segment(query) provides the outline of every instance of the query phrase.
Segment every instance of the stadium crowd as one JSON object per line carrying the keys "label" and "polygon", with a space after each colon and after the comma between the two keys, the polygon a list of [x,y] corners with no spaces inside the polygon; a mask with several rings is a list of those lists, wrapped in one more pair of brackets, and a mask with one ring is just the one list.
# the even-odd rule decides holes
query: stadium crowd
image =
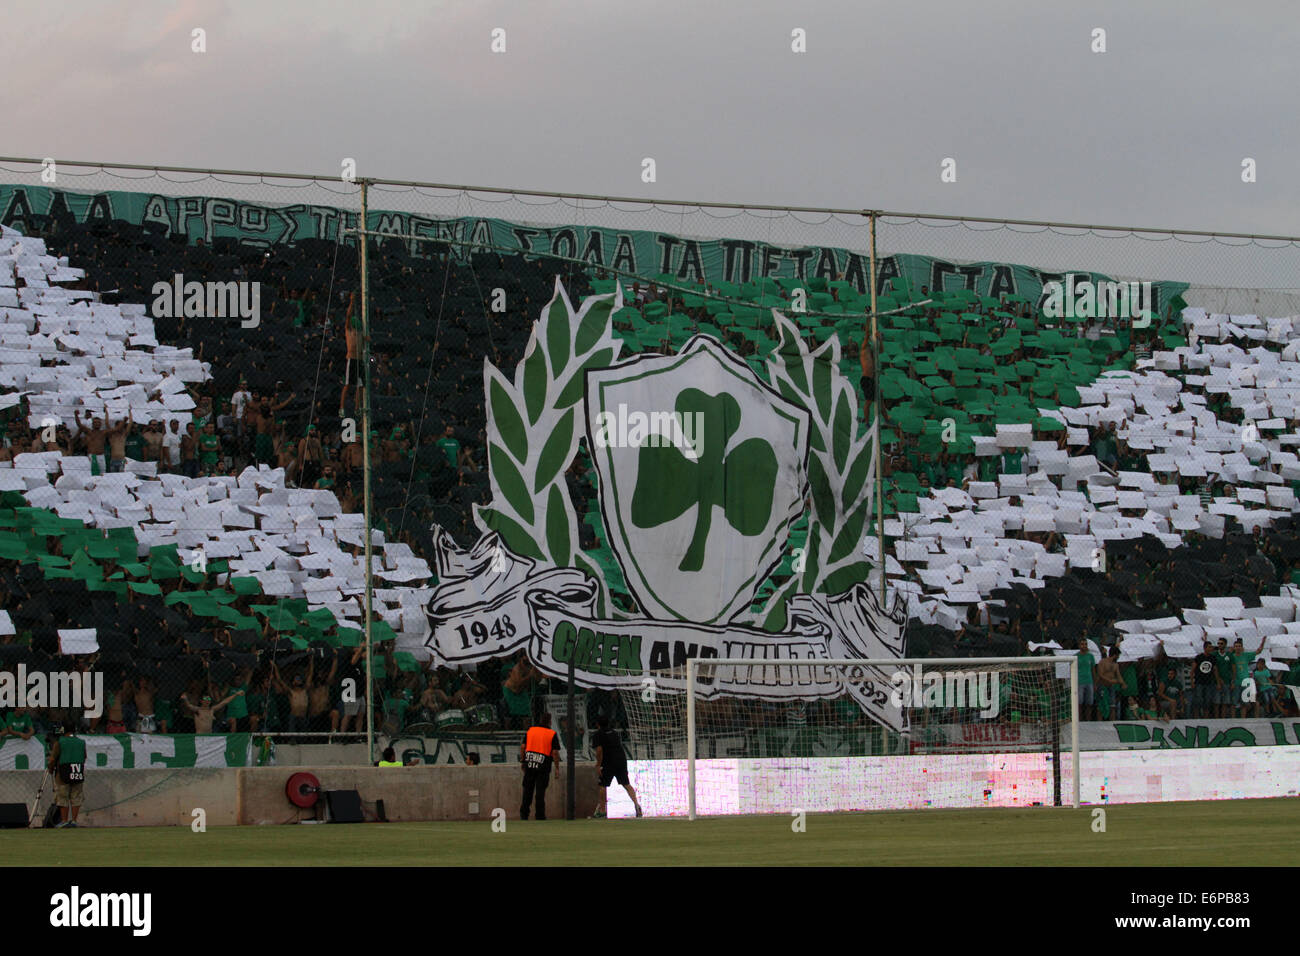
{"label": "stadium crowd", "polygon": [[[154,317],[157,341],[189,345],[212,374],[186,385],[193,411],[148,421],[78,414],[50,429],[34,421],[26,393],[1,411],[0,468],[27,452],[90,457],[92,474],[119,473],[127,462],[154,464],[158,474],[236,479],[252,465],[283,469],[285,487],[332,492],[345,514],[360,511],[361,425],[346,343],[355,334],[356,249],[313,239],[269,251],[223,238],[208,245],[121,221],[79,223],[69,216],[23,222],[26,231],[86,271],[60,287],[111,302],[149,302],[160,276],[260,282],[263,313],[254,334],[236,322]],[[1122,329],[1088,321],[1072,329],[1045,320],[1026,299],[891,288],[883,307],[936,298],[889,321],[869,357],[861,357],[863,292],[838,279],[809,279],[814,307],[846,318],[802,322],[817,342],[839,337],[842,368],[866,399],[879,389],[885,413],[887,532],[895,543],[915,539],[915,520],[944,520],[927,505],[944,493],[968,508],[977,486],[1033,472],[1046,447],[1088,457],[1109,474],[1143,472],[1176,495],[1210,502],[1234,496],[1241,487],[1228,472],[1150,471],[1148,455],[1115,419],[1068,423],[1040,408],[1078,409],[1098,374],[1143,366],[1189,342],[1177,302],[1147,329]],[[108,674],[112,700],[87,730],[355,732],[364,713],[364,661],[355,641],[285,635],[267,615],[258,628],[223,626],[177,598],[223,571],[219,562],[195,572],[177,559],[150,561],[152,587],[107,594],[97,587],[140,559],[75,539],[52,542],[42,561],[12,542],[0,542],[0,605],[13,618],[0,639],[0,665],[95,667]],[[466,257],[434,242],[419,256],[398,239],[375,244],[369,368],[374,525],[420,558],[433,560],[435,527],[468,544],[477,536],[473,509],[490,502],[482,361],[512,370],[527,346],[529,326],[560,274],[572,300],[613,287],[614,277],[564,261],[475,253]],[[1102,567],[1061,566],[1030,587],[1014,583],[943,604],[943,614],[911,621],[910,656],[1016,655],[1090,639],[1087,713],[1101,719],[1268,715],[1295,710],[1285,686],[1300,676],[1244,651],[1214,650],[1213,670],[1142,644],[1141,656],[1117,661],[1125,620],[1175,616],[1207,595],[1255,599],[1300,581],[1300,540],[1294,515],[1263,521],[1228,516],[1221,531],[1182,528],[1180,547],[1150,535],[1108,540]],[[386,639],[378,645],[372,698],[385,733],[524,726],[537,695],[560,690],[521,658],[457,670],[417,661]],[[760,308],[735,304],[740,299],[786,306],[793,280],[679,290],[680,279],[630,283],[627,308],[615,316],[616,332],[632,349],[678,347],[693,333],[714,334],[755,365],[776,344]],[[581,457],[566,473],[585,551],[610,553],[593,513],[594,480]],[[1067,554],[1069,534],[1055,524],[1000,526],[997,537],[1058,556]],[[62,655],[58,629],[97,627],[99,652]],[[1227,390],[1208,393],[1204,407],[1223,423],[1244,424],[1242,404]],[[938,593],[901,556],[889,575],[918,598]],[[6,529],[32,529],[22,496],[10,491],[0,503]],[[1221,700],[1229,668],[1233,681],[1254,680],[1259,692],[1253,704]],[[1027,441],[992,449],[984,443],[1006,422],[1029,428]],[[10,714],[7,734],[54,724],[58,714]],[[807,711],[760,709],[746,718],[763,723],[807,719]],[[486,309],[486,290],[504,288],[510,311],[502,317]],[[1182,387],[1195,375],[1185,356],[1162,369]],[[1258,465],[1300,493],[1300,475],[1284,480],[1284,459]],[[256,604],[253,593],[235,595],[231,612],[247,620]],[[624,718],[617,699],[592,695],[589,707]],[[1135,520],[1149,509],[1146,501],[1120,501],[1119,515]],[[793,573],[788,559],[764,587],[769,594]],[[307,602],[281,601],[292,615],[307,615]],[[1300,416],[1294,409],[1282,425],[1295,434]],[[940,437],[947,418],[956,426],[955,441]],[[1281,354],[1287,342],[1267,341],[1259,347]],[[1030,493],[1003,495],[1016,508]]]}
{"label": "stadium crowd", "polygon": [[[178,244],[126,223],[81,225],[69,221],[35,225],[52,250],[88,265],[85,278],[63,285],[109,301],[148,301],[155,276],[179,271],[196,278],[224,274],[263,283],[261,333],[251,337],[236,324],[155,317],[156,332],[163,341],[185,341],[210,364],[212,375],[188,386],[193,413],[145,422],[80,413],[51,430],[34,426],[26,395],[0,411],[0,468],[27,452],[90,457],[92,475],[120,472],[127,461],[154,465],[158,474],[235,478],[251,465],[283,469],[285,487],[331,491],[343,512],[360,512],[362,445],[345,439],[361,431],[357,386],[345,410],[345,341],[350,293],[328,294],[329,279],[355,283],[355,249],[308,242],[269,256],[227,242]],[[205,578],[180,565],[152,575],[145,594],[133,583],[127,607],[86,590],[91,578],[121,578],[121,564],[109,560],[88,580],[54,578],[20,549],[0,562],[1,606],[13,614],[0,641],[0,668],[106,668],[113,702],[104,718],[81,720],[82,729],[192,732],[196,727],[281,732],[355,732],[365,728],[361,649],[319,641],[291,642],[265,622],[256,630],[220,626],[170,599]],[[431,558],[435,524],[463,541],[473,539],[472,508],[489,502],[480,369],[466,360],[472,316],[464,301],[452,308],[415,293],[411,268],[385,268],[373,306],[382,315],[419,307],[413,328],[428,350],[412,352],[409,334],[386,321],[372,339],[370,446],[375,523],[387,537]],[[376,645],[375,721],[390,733],[449,714],[442,727],[521,725],[540,682],[537,675],[517,676],[503,689],[496,661],[463,672],[417,663],[388,640]],[[495,263],[494,283],[504,285],[526,305],[550,291],[543,266]],[[61,655],[56,630],[81,625],[99,629],[99,654]],[[497,337],[521,353],[525,335],[502,330]],[[36,712],[36,729],[54,726],[63,715]],[[57,541],[48,556],[68,564],[74,541],[65,554]],[[247,618],[251,596],[241,595],[232,608]],[[347,680],[360,689],[353,700],[343,700]],[[27,503],[10,493],[6,505],[20,509]],[[454,270],[461,283],[470,281],[467,268]]]}

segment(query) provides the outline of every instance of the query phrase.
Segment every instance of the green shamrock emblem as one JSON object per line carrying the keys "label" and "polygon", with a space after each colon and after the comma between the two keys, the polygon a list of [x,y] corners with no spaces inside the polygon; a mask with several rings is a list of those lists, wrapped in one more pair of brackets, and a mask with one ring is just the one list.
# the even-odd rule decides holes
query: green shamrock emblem
{"label": "green shamrock emblem", "polygon": [[[677,570],[687,572],[701,571],[715,506],[723,508],[726,521],[743,536],[750,537],[763,533],[770,520],[778,468],[777,458],[770,444],[759,438],[749,438],[727,452],[728,442],[738,429],[741,416],[740,404],[728,393],[711,396],[696,388],[684,389],[676,399],[676,411],[684,421],[697,421],[696,447],[699,456],[693,461],[672,445],[641,445],[639,452],[639,469],[631,506],[631,520],[638,528],[652,528],[676,519],[694,506],[698,508],[692,541]],[[701,412],[702,418],[686,418]]]}

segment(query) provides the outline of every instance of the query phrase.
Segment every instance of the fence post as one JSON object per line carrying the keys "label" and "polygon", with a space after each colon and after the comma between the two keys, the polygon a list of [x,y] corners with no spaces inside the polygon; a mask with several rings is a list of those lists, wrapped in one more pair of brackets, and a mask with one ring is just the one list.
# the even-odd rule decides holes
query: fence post
{"label": "fence post", "polygon": [[874,463],[876,475],[876,521],[878,548],[877,566],[880,574],[880,603],[882,612],[886,608],[885,537],[883,527],[883,482],[882,449],[880,367],[881,357],[878,352],[877,345],[879,332],[877,311],[876,212],[869,212],[870,253],[869,270],[871,317],[869,346],[872,350],[873,372],[873,426],[876,436],[874,452]]}
{"label": "fence post", "polygon": [[374,763],[374,727],[373,700],[374,694],[372,644],[373,593],[371,524],[372,520],[370,446],[370,367],[368,311],[367,201],[368,181],[363,178],[360,182],[360,247],[359,254],[362,342],[361,347],[361,359],[365,392],[362,405],[363,487],[365,586],[366,712],[368,762]]}

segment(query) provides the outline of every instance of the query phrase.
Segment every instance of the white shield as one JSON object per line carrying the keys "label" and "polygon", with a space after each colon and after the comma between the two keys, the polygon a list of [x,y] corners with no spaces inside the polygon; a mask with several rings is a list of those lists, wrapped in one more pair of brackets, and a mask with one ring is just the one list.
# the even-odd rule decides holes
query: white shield
{"label": "white shield", "polygon": [[807,490],[809,412],[766,385],[747,364],[709,336],[695,336],[676,356],[642,355],[612,367],[586,373],[587,440],[598,473],[601,511],[607,536],[635,599],[651,618],[722,624],[752,603],[757,589],[779,560],[792,522],[802,513]]}

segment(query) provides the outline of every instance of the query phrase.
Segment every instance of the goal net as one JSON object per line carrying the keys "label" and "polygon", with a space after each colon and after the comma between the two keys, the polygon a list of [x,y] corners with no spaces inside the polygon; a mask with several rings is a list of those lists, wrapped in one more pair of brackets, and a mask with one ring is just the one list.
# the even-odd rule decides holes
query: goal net
{"label": "goal net", "polygon": [[[630,775],[647,815],[706,815],[977,807],[1078,806],[1077,683],[1073,657],[1062,657],[816,661],[695,660],[645,679],[640,690],[624,693]],[[617,785],[609,790],[610,816],[632,815],[632,803]]]}

